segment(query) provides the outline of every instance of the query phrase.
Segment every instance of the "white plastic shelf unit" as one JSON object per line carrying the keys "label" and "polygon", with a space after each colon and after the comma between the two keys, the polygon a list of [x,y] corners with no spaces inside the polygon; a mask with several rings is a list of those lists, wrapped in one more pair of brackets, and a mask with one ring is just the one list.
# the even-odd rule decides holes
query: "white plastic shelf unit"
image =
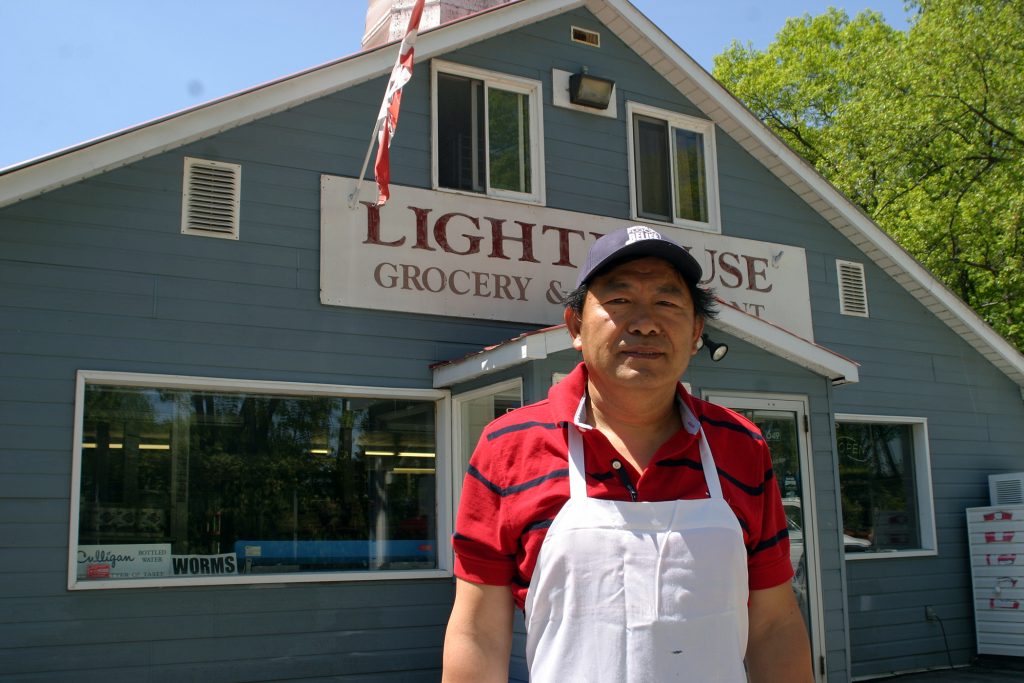
{"label": "white plastic shelf unit", "polygon": [[997,506],[970,508],[966,510],[969,542],[977,648],[978,653],[1009,656],[1024,656],[1024,505],[1001,505]]}

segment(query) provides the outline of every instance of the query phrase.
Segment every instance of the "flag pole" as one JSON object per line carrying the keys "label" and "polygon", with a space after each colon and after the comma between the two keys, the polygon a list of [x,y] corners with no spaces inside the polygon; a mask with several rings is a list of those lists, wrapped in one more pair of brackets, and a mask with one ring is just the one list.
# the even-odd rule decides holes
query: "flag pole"
{"label": "flag pole", "polygon": [[411,79],[414,60],[414,47],[424,6],[424,0],[415,0],[411,12],[404,36],[399,48],[399,53],[390,77],[362,167],[354,188],[349,197],[349,209],[354,210],[357,206],[360,189],[374,145],[374,140],[378,141],[378,154],[375,169],[378,188],[377,206],[382,206],[389,197],[390,166],[389,147],[397,126],[402,89]]}
{"label": "flag pole", "polygon": [[348,205],[351,210],[355,210],[357,206],[362,182],[364,179],[370,158],[375,145],[382,122],[382,118],[378,117],[375,124],[361,170],[353,190],[349,197]]}

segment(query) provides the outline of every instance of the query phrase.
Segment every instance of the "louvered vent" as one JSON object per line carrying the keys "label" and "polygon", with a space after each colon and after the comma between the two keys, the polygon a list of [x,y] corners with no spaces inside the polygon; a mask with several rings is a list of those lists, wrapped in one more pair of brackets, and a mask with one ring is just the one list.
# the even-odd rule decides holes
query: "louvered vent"
{"label": "louvered vent", "polygon": [[571,29],[571,37],[573,42],[581,43],[595,47],[600,47],[600,34],[596,32],[573,26]]}
{"label": "louvered vent", "polygon": [[989,475],[990,506],[1024,504],[1024,473],[1006,473],[1008,474]]}
{"label": "louvered vent", "polygon": [[241,165],[205,160],[185,157],[181,233],[238,240],[239,226],[240,186]]}
{"label": "louvered vent", "polygon": [[845,315],[868,317],[868,307],[864,269],[863,264],[859,263],[837,260],[840,307],[840,312]]}

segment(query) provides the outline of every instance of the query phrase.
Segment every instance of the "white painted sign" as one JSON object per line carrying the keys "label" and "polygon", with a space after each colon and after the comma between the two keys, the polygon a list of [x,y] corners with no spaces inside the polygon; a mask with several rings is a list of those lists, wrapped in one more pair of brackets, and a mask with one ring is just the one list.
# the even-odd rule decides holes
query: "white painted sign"
{"label": "white painted sign", "polygon": [[171,545],[166,543],[157,544],[79,545],[77,555],[77,579],[137,579],[163,577],[171,575]]}
{"label": "white painted sign", "polygon": [[[391,185],[391,200],[381,209],[364,200],[351,210],[347,203],[356,181],[350,178],[323,175],[321,181],[321,301],[325,304],[370,309],[523,322],[541,325],[562,323],[562,297],[574,288],[578,269],[594,240],[630,221],[460,194]],[[703,267],[705,286],[711,287],[719,298],[811,341],[813,336],[806,261],[803,248],[654,225],[655,229],[689,249]]]}

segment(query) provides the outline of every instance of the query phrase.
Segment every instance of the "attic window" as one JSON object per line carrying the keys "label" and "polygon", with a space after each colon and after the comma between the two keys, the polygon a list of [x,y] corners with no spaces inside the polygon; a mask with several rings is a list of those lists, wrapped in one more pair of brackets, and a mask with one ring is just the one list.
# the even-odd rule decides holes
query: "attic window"
{"label": "attic window", "polygon": [[864,268],[862,263],[837,260],[838,283],[839,287],[840,310],[841,314],[853,316],[868,317],[868,309]]}
{"label": "attic window", "polygon": [[596,32],[573,26],[571,29],[571,38],[573,42],[581,43],[595,47],[600,47],[600,34]]}
{"label": "attic window", "polygon": [[185,157],[182,205],[182,234],[197,235],[229,239],[238,239],[239,229],[240,185],[241,165]]}

